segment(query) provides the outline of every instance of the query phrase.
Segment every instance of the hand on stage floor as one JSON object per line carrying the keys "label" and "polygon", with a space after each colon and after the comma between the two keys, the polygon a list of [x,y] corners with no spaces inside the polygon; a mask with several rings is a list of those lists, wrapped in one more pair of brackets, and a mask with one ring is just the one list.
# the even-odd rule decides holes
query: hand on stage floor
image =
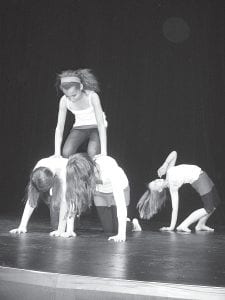
{"label": "hand on stage floor", "polygon": [[17,234],[26,233],[27,231],[27,229],[22,227],[18,227],[18,228],[10,230],[9,232],[12,234]]}
{"label": "hand on stage floor", "polygon": [[49,234],[50,236],[61,237],[59,236],[63,233],[57,230],[54,231],[50,232]]}
{"label": "hand on stage floor", "polygon": [[114,240],[116,242],[124,242],[126,240],[126,236],[122,235],[118,235],[120,234],[113,236],[112,236],[107,239],[110,240]]}
{"label": "hand on stage floor", "polygon": [[76,235],[77,234],[73,231],[65,232],[61,232],[57,230],[50,232],[49,236],[50,234],[50,236],[59,237],[67,238],[71,237],[75,237]]}
{"label": "hand on stage floor", "polygon": [[164,227],[160,228],[160,231],[174,231],[174,228],[170,227]]}
{"label": "hand on stage floor", "polygon": [[61,233],[61,235],[59,236],[66,238],[75,237],[76,235],[77,234],[73,231],[69,231],[71,232],[65,232]]}

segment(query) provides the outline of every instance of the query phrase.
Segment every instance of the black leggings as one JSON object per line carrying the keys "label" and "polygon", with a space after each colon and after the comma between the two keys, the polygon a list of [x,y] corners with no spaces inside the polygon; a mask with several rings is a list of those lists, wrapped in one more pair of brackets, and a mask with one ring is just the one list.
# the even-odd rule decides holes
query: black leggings
{"label": "black leggings", "polygon": [[[103,206],[96,206],[96,208],[101,224],[106,235],[118,234],[118,225],[117,210],[116,206],[109,206],[111,207]],[[133,226],[132,222],[128,221],[127,222],[126,227],[126,231],[127,233],[132,231],[133,227]]]}
{"label": "black leggings", "polygon": [[87,152],[90,157],[94,157],[95,155],[100,154],[101,149],[100,144],[100,140],[98,130],[99,129],[95,128],[81,129],[73,128],[70,132],[64,144],[62,152],[62,156],[66,158],[76,153],[78,149],[84,142],[88,141]]}

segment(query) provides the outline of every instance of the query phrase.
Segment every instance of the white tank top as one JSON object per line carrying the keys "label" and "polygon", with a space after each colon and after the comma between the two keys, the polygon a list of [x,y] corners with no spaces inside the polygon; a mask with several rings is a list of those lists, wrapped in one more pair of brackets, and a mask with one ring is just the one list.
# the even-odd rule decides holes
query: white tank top
{"label": "white tank top", "polygon": [[66,167],[68,160],[68,159],[61,157],[50,156],[50,157],[40,159],[37,163],[34,168],[35,169],[39,167],[45,167],[50,169],[53,173],[54,174],[61,173],[65,173],[66,171]]}
{"label": "white tank top", "polygon": [[182,185],[187,183],[191,184],[198,179],[202,171],[201,168],[195,165],[183,164],[179,165],[177,165],[170,168],[169,169],[167,172],[166,178],[171,189],[179,189]]}
{"label": "white tank top", "polygon": [[[76,110],[73,108],[72,107],[71,102],[66,96],[62,96],[66,98],[66,103],[67,109],[73,113],[75,117],[75,121],[73,125],[74,128],[78,127],[89,126],[93,127],[97,127],[97,122],[95,114],[94,108],[91,101],[91,96],[92,92],[89,92],[88,98],[89,104],[89,106],[85,109],[80,110]],[[103,115],[104,123],[105,127],[107,127],[107,123],[105,114],[103,111]]]}
{"label": "white tank top", "polygon": [[101,184],[97,184],[96,187],[96,191],[104,193],[112,193],[113,191],[111,180],[112,178],[116,179],[118,187],[121,187],[123,190],[129,186],[128,180],[126,175],[122,168],[119,167],[116,161],[112,157],[108,156],[95,155],[94,160],[95,161],[98,168],[100,178],[99,178],[102,182]]}

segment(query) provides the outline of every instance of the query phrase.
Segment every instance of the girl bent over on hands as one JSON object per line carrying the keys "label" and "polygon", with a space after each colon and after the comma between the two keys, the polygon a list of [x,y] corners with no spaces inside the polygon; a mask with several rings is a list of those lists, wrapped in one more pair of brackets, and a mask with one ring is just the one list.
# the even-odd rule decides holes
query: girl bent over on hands
{"label": "girl bent over on hands", "polygon": [[204,208],[198,209],[191,213],[176,229],[177,231],[190,232],[189,226],[194,223],[197,222],[195,229],[197,231],[215,231],[206,225],[208,219],[214,211],[220,202],[220,200],[213,182],[205,172],[201,170],[201,168],[195,165],[183,164],[175,166],[177,156],[177,152],[173,150],[168,156],[162,166],[158,170],[159,178],[166,174],[166,179],[156,179],[148,184],[148,189],[139,201],[137,206],[139,210],[140,217],[144,219],[149,219],[159,211],[166,199],[166,189],[168,188],[170,193],[172,204],[172,212],[170,226],[161,228],[162,231],[172,231],[175,229],[177,220],[179,200],[178,189],[184,184],[189,183],[199,194],[202,200]]}
{"label": "girl bent over on hands", "polygon": [[67,208],[65,196],[66,190],[66,165],[68,160],[64,158],[60,157],[50,156],[50,157],[42,159],[38,161],[30,175],[30,179],[27,188],[27,199],[22,218],[19,227],[10,231],[10,233],[17,234],[23,233],[27,232],[27,226],[30,218],[35,208],[37,207],[39,199],[42,198],[49,207],[50,211],[51,222],[53,229],[59,229],[52,232],[51,235],[58,235],[65,233],[66,221],[66,210]]}
{"label": "girl bent over on hands", "polygon": [[77,70],[67,70],[58,75],[57,82],[59,89],[63,92],[64,96],[61,97],[59,105],[58,119],[55,134],[55,156],[61,156],[61,147],[66,117],[68,109],[75,117],[75,121],[73,127],[66,140],[62,150],[62,156],[67,158],[71,155],[76,153],[80,145],[87,141],[88,141],[87,153],[92,157],[97,154],[101,154],[106,155],[107,149],[107,141],[106,132],[107,122],[105,118],[105,114],[103,113],[99,97],[97,93],[99,89],[97,80],[89,69],[79,69]]}
{"label": "girl bent over on hands", "polygon": [[111,235],[108,240],[113,240],[116,242],[122,242],[126,240],[126,230],[128,229],[135,231],[140,231],[141,229],[137,219],[134,219],[133,222],[127,221],[127,206],[129,205],[130,197],[129,185],[127,177],[122,169],[118,165],[116,161],[112,157],[99,155],[95,156],[93,160],[86,154],[77,153],[69,158],[67,166],[67,188],[66,197],[69,209],[69,216],[73,218],[76,215],[80,216],[87,208],[91,206],[93,199],[104,231],[107,235]]}

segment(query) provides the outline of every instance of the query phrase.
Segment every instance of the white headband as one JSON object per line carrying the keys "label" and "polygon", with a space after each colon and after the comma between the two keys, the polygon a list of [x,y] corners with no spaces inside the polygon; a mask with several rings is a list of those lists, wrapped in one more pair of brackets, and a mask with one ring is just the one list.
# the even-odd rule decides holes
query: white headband
{"label": "white headband", "polygon": [[71,77],[62,77],[61,79],[61,83],[65,83],[74,82],[81,83],[80,79],[79,78],[74,76],[69,76]]}

